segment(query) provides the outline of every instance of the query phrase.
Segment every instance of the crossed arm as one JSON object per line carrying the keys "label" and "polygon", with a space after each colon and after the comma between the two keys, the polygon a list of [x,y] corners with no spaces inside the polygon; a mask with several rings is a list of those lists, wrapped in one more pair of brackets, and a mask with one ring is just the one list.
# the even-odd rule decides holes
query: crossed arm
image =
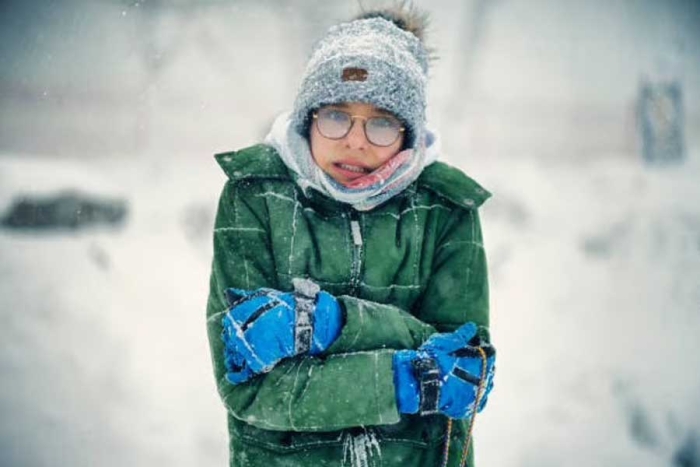
{"label": "crossed arm", "polygon": [[339,336],[324,354],[317,357],[303,355],[281,361],[274,369],[241,384],[233,385],[226,380],[221,320],[228,307],[224,294],[226,288],[254,289],[262,287],[278,288],[264,213],[246,201],[234,184],[229,182],[222,193],[215,226],[215,250],[207,309],[207,326],[218,389],[224,404],[233,416],[262,429],[290,431],[331,431],[349,427],[393,424],[400,420],[394,390],[392,360],[396,350],[417,349],[432,333],[452,331],[468,320],[481,325],[482,337],[488,339],[488,287],[477,211],[456,210],[439,239],[431,276],[413,313],[394,306],[347,296],[337,297],[344,312],[345,322]]}

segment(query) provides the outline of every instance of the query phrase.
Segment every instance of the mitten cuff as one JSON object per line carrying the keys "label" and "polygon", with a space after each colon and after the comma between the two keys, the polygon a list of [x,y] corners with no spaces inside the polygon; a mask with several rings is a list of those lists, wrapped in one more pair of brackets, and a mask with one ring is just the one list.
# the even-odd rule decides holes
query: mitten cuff
{"label": "mitten cuff", "polygon": [[394,381],[397,405],[399,413],[412,414],[418,413],[420,406],[420,395],[419,382],[414,374],[414,370],[413,361],[418,359],[418,353],[413,350],[402,350],[394,353],[393,361]]}

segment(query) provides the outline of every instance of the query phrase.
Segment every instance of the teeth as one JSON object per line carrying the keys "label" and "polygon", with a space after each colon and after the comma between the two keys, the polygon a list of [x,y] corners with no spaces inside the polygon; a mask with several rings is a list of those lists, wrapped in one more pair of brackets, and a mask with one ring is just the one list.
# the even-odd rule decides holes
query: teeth
{"label": "teeth", "polygon": [[350,165],[339,163],[338,166],[343,169],[346,170],[358,173],[364,173],[367,171],[361,167]]}

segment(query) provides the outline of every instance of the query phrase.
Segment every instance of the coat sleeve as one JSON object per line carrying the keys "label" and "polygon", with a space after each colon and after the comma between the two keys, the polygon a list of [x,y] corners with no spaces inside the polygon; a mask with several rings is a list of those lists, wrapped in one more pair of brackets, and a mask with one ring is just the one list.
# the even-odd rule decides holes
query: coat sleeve
{"label": "coat sleeve", "polygon": [[428,275],[427,284],[412,312],[407,312],[393,306],[345,296],[339,298],[346,312],[347,321],[340,336],[327,351],[331,353],[388,348],[397,350],[418,348],[434,332],[451,332],[467,322],[475,322],[478,326],[480,336],[489,342],[489,293],[487,266],[479,215],[476,209],[455,208],[439,234],[433,255],[432,267]]}
{"label": "coat sleeve", "polygon": [[[207,309],[207,326],[218,390],[227,410],[236,418],[263,429],[290,431],[331,431],[350,427],[392,424],[401,420],[396,406],[392,364],[395,349],[416,348],[434,331],[435,327],[394,306],[348,297],[339,297],[347,317],[340,336],[326,354],[320,357],[302,356],[283,361],[267,374],[257,376],[244,384],[232,385],[225,378],[221,319],[227,308],[223,291],[229,287],[253,289],[263,286],[277,288],[275,264],[271,251],[264,203],[261,198],[247,197],[238,195],[240,182],[228,181],[220,199],[214,234],[214,256]],[[449,259],[445,259],[437,273],[449,273]],[[427,287],[433,293],[444,293],[449,291],[434,284]],[[441,301],[439,296],[423,303],[430,305]],[[429,319],[443,319],[441,315],[427,313]],[[446,257],[454,251],[446,244],[444,252]],[[449,323],[457,322],[459,318],[452,318]]]}
{"label": "coat sleeve", "polygon": [[439,234],[434,253],[431,272],[426,287],[416,307],[415,314],[423,321],[431,324],[440,332],[451,332],[467,322],[474,322],[478,325],[480,336],[489,342],[489,291],[487,265],[479,214],[476,209],[455,209]]}

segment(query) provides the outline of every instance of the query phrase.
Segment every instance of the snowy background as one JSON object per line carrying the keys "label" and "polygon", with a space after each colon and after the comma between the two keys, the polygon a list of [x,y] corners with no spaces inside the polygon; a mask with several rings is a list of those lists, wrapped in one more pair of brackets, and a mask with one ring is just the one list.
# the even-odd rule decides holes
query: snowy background
{"label": "snowy background", "polygon": [[[224,466],[227,459],[225,415],[214,386],[204,325],[214,210],[224,179],[211,154],[259,142],[277,112],[290,107],[311,42],[329,25],[359,11],[355,1],[14,1],[0,2],[0,219],[19,197],[51,196],[69,189],[100,199],[121,199],[128,204],[125,222],[80,229],[28,230],[0,228],[0,466]],[[479,467],[700,466],[700,1],[431,0],[415,2],[433,13],[430,41],[440,55],[432,70],[429,117],[443,136],[444,160],[461,167],[495,194],[482,211],[492,284],[492,333],[499,352],[498,376],[488,409],[476,419],[477,457]],[[634,111],[640,80],[677,80],[684,89],[686,161],[664,166],[645,165],[640,154]]]}

